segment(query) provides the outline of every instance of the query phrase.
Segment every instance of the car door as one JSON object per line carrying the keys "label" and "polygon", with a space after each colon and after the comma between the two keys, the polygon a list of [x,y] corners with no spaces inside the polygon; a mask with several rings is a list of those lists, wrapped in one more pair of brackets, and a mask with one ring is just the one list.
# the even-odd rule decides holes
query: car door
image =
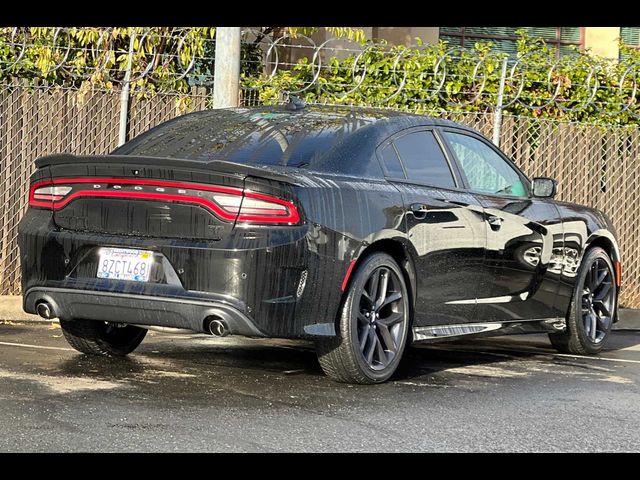
{"label": "car door", "polygon": [[530,181],[498,149],[482,137],[467,131],[447,128],[440,132],[456,162],[469,189],[484,208],[487,231],[486,253],[484,263],[483,279],[477,292],[478,320],[489,321],[550,318],[562,315],[553,308],[560,276],[554,274],[556,253],[563,248],[562,222],[557,208],[551,200],[532,197],[530,193]]}
{"label": "car door", "polygon": [[415,326],[465,323],[475,318],[475,298],[484,256],[485,226],[482,207],[472,195],[460,188],[460,177],[449,161],[439,140],[431,129],[419,128],[403,131],[379,147],[378,152],[388,180],[397,186],[402,195],[405,208],[405,223],[410,244],[416,260],[417,286],[415,316]]}

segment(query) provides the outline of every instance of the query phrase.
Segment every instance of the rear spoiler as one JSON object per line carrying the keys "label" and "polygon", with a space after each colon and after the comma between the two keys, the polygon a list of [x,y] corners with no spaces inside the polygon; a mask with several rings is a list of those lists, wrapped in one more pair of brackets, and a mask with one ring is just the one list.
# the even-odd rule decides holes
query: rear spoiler
{"label": "rear spoiler", "polygon": [[291,183],[292,178],[284,173],[268,167],[256,167],[243,164],[219,160],[203,161],[177,158],[124,155],[76,155],[64,153],[43,156],[34,161],[37,168],[60,165],[89,163],[108,164],[125,164],[183,168],[209,172],[222,173],[241,177],[252,176]]}

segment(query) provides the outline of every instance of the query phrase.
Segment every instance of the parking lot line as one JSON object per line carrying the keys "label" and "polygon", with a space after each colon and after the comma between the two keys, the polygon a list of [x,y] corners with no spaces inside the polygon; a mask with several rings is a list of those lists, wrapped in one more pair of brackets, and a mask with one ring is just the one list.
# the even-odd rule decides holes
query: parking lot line
{"label": "parking lot line", "polygon": [[70,348],[59,347],[47,346],[36,345],[5,342],[0,342],[0,345],[31,348],[41,349],[54,350],[71,351],[75,351],[74,349]]}
{"label": "parking lot line", "polygon": [[634,345],[627,347],[617,349],[617,350],[630,351],[639,351],[640,353],[640,344],[638,345]]}
{"label": "parking lot line", "polygon": [[554,356],[564,357],[577,358],[585,359],[589,360],[594,359],[592,360],[607,361],[616,362],[629,363],[640,364],[640,360],[623,359],[594,356],[584,356],[568,354],[562,354],[558,353],[553,355]]}
{"label": "parking lot line", "polygon": [[[519,349],[499,348],[500,347],[491,346],[489,351],[485,351],[478,349],[469,349],[438,347],[429,347],[431,348],[441,350],[455,351],[493,356],[503,356],[508,353],[515,354],[521,353],[534,354],[541,356],[556,357],[564,357],[580,359],[616,362],[638,364],[640,364],[640,360],[625,359],[617,358],[612,358],[597,356],[586,356],[570,354],[555,353],[523,348]],[[616,350],[631,350],[628,348],[622,348]],[[501,354],[497,352],[503,352]]]}
{"label": "parking lot line", "polygon": [[[451,350],[468,353],[472,353],[492,356],[502,356],[506,353],[534,353],[538,355],[553,357],[564,357],[582,359],[625,363],[640,364],[640,360],[602,357],[598,356],[583,356],[570,354],[554,353],[539,351],[532,349],[508,349],[492,347],[491,351],[473,350],[459,348],[449,349],[441,347],[435,347],[435,349],[446,350]],[[25,344],[0,341],[0,345],[50,350],[71,351],[76,351],[71,348]],[[618,350],[636,350],[637,348],[626,347]],[[502,355],[497,352],[503,352]]]}

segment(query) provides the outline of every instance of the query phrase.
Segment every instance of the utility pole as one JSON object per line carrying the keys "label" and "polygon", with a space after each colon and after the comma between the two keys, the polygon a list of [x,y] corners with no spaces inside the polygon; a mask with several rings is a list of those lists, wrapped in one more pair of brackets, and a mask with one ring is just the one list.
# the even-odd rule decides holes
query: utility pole
{"label": "utility pole", "polygon": [[240,55],[240,49],[241,27],[217,27],[215,37],[216,41],[215,52],[214,89],[213,108],[233,107],[237,107],[239,102]]}
{"label": "utility pole", "polygon": [[492,136],[493,143],[498,147],[500,146],[500,137],[502,126],[502,122],[504,103],[504,92],[506,80],[508,62],[508,58],[503,58],[497,101],[494,113],[493,135]]}
{"label": "utility pole", "polygon": [[135,31],[132,31],[130,38],[129,49],[125,73],[122,85],[120,100],[120,113],[118,146],[122,145],[126,142],[129,104],[130,83],[132,66],[132,60],[135,41]]}

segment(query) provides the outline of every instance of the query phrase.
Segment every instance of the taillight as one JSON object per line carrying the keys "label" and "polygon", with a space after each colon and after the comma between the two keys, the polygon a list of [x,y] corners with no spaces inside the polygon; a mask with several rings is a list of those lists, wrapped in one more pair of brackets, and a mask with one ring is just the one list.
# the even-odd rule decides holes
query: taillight
{"label": "taillight", "polygon": [[70,193],[73,187],[63,186],[48,186],[44,187],[40,187],[33,190],[33,200],[38,201],[52,202],[61,200],[69,193]]}
{"label": "taillight", "polygon": [[71,178],[37,182],[31,186],[29,200],[30,206],[55,210],[63,208],[75,199],[84,197],[97,198],[118,198],[134,200],[165,201],[198,205],[207,209],[223,220],[257,224],[297,224],[301,221],[298,210],[292,202],[271,196],[252,192],[243,192],[241,188],[137,179],[87,178]]}
{"label": "taillight", "polygon": [[280,223],[295,224],[299,223],[300,218],[297,210],[294,204],[278,198],[252,192],[245,192],[242,197],[225,194],[221,194],[213,195],[213,199],[223,208],[228,212],[237,215],[237,222],[256,223]]}

